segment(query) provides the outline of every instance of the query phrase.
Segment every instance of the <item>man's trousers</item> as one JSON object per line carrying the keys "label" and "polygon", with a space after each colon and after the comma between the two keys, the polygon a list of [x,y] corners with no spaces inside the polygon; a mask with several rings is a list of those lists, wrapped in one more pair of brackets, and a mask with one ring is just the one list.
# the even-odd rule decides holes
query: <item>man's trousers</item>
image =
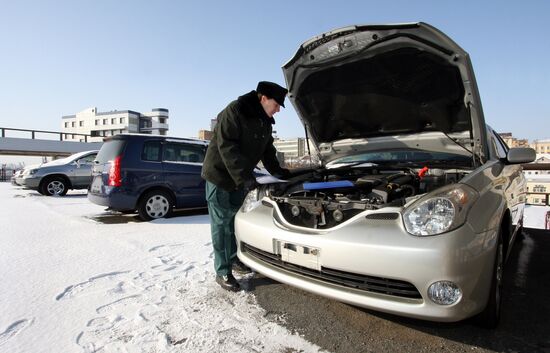
{"label": "man's trousers", "polygon": [[206,184],[206,199],[208,203],[208,209],[210,217],[212,242],[214,251],[214,265],[217,276],[228,275],[231,271],[231,265],[236,257],[237,248],[234,230],[234,222],[235,216],[242,204],[246,195],[245,191],[242,188],[234,191],[229,192],[207,181]]}

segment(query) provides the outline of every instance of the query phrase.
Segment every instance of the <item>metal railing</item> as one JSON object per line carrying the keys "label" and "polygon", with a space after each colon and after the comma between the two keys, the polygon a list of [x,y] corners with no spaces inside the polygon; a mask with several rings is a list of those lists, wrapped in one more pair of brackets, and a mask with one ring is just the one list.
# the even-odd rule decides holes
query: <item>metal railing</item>
{"label": "metal railing", "polygon": [[3,166],[1,166],[0,169],[0,181],[7,181],[11,179],[15,172],[15,170],[11,168],[7,168]]}
{"label": "metal railing", "polygon": [[59,135],[59,141],[64,141],[63,135],[80,136],[84,136],[84,142],[88,142],[88,137],[92,137],[91,135],[85,134],[74,133],[66,132],[46,131],[42,130],[36,130],[24,129],[12,128],[0,127],[0,131],[2,139],[9,136],[6,136],[6,131],[13,131],[26,132],[31,134],[31,139],[35,139],[36,132],[37,133],[46,134]]}

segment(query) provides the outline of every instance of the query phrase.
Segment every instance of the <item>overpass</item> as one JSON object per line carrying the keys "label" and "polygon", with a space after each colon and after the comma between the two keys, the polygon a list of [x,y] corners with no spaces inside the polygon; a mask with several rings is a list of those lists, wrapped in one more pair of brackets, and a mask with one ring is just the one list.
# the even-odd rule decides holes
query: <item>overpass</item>
{"label": "overpass", "polygon": [[[64,141],[62,136],[66,133],[50,131],[8,128],[0,127],[0,155],[46,156],[50,156],[56,158],[68,156],[78,152],[90,150],[99,150],[103,142],[83,142]],[[28,137],[7,137],[6,134],[20,134],[22,133]],[[90,136],[81,134],[71,134],[74,135],[83,136],[84,141],[87,141]],[[37,136],[43,137],[45,138],[37,138]]]}

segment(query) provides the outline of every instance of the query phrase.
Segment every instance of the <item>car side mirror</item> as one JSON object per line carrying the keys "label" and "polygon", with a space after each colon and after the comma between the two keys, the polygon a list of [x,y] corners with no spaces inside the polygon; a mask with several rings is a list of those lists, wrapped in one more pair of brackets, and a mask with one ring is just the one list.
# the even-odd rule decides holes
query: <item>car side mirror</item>
{"label": "car side mirror", "polygon": [[534,161],[536,157],[536,153],[534,149],[522,147],[512,148],[508,151],[506,159],[509,164],[520,164],[529,163]]}

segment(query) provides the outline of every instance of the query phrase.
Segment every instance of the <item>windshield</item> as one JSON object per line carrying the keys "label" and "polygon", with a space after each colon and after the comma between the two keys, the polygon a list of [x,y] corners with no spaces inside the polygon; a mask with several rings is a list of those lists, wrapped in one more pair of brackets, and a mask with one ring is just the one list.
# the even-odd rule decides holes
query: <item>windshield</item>
{"label": "windshield", "polygon": [[467,165],[471,165],[471,158],[466,156],[441,152],[422,151],[414,150],[392,150],[394,151],[372,152],[364,153],[351,156],[347,156],[330,162],[329,165],[336,166],[365,163],[382,164],[405,164],[409,165],[422,164],[444,164],[457,165],[455,164]]}

